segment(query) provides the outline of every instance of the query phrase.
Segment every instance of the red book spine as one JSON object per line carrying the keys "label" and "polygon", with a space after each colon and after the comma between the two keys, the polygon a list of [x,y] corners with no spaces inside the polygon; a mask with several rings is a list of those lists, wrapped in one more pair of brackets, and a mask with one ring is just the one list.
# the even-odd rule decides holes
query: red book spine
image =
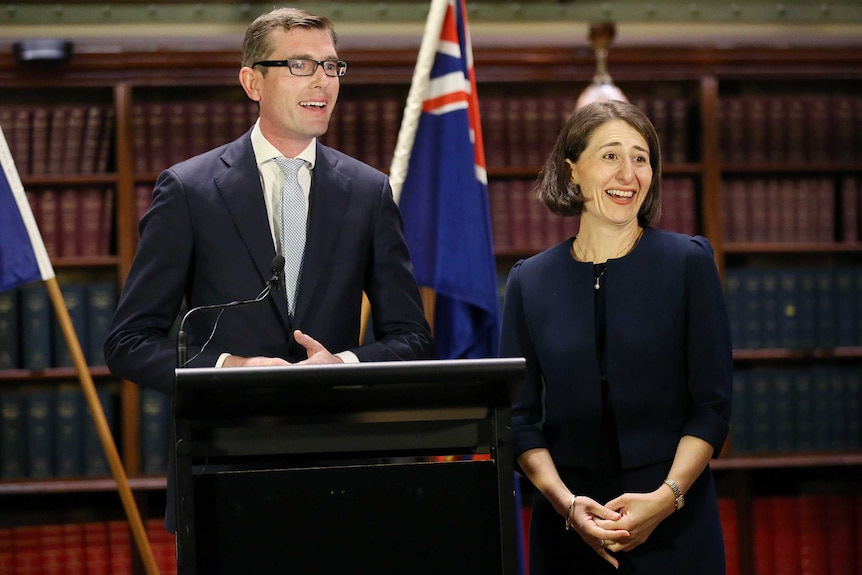
{"label": "red book spine", "polygon": [[746,145],[745,139],[748,133],[745,124],[745,112],[743,100],[737,96],[720,99],[719,106],[719,117],[721,129],[721,140],[720,144],[723,160],[728,163],[745,163]]}
{"label": "red book spine", "polygon": [[819,178],[811,182],[815,192],[813,196],[816,200],[816,207],[817,221],[815,225],[815,232],[817,240],[821,242],[833,242],[838,239],[836,234],[835,225],[835,203],[836,197],[833,183],[831,179],[825,178]]}
{"label": "red book spine", "polygon": [[250,105],[256,108],[257,102],[240,102],[229,104],[229,109],[228,138],[223,143],[227,143],[237,138],[247,131],[256,120],[257,116],[256,110],[252,117]]}
{"label": "red book spine", "polygon": [[366,163],[375,167],[383,168],[383,154],[381,146],[382,114],[380,104],[377,98],[368,97],[359,101],[359,117],[360,159]]}
{"label": "red book spine", "polygon": [[[823,531],[823,567],[820,573],[832,575],[853,575],[862,572],[862,552],[858,551],[862,548],[862,507],[858,506],[854,507],[854,500],[858,500],[860,496],[836,495],[829,495],[821,498],[821,505],[816,509],[817,515],[811,525],[810,529]],[[821,521],[825,518],[830,528],[824,531]]]}
{"label": "red book spine", "polygon": [[772,515],[771,520],[772,541],[774,570],[774,575],[800,575],[799,532],[799,499],[795,497],[784,496],[770,497]]}
{"label": "red book spine", "polygon": [[[89,106],[86,110],[81,142],[80,163],[79,169],[81,173],[90,174],[97,170],[100,140],[102,136],[102,126],[104,122],[104,109],[100,106]],[[145,122],[145,114],[139,104],[133,108],[133,135],[135,142],[136,169],[138,169],[137,160],[141,158],[145,158],[144,151],[140,146],[139,138],[143,138],[145,134],[144,129],[137,124]],[[137,171],[145,171],[144,168]]]}
{"label": "red book spine", "polygon": [[58,192],[52,188],[47,188],[38,192],[37,198],[39,219],[37,223],[39,228],[48,254],[51,258],[55,258],[59,256],[59,235],[58,231],[59,205]]}
{"label": "red book spine", "polygon": [[506,147],[506,126],[505,101],[503,97],[492,96],[483,98],[481,102],[483,139],[485,144],[486,164],[489,168],[507,166]]}
{"label": "red book spine", "polygon": [[41,175],[48,173],[48,169],[50,117],[50,113],[48,109],[40,106],[33,109],[32,115],[31,156],[31,174]]}
{"label": "red book spine", "polygon": [[67,131],[61,158],[61,164],[60,168],[62,173],[70,174],[83,173],[81,162],[81,158],[86,111],[84,106],[75,105],[68,107],[67,122]]}
{"label": "red book spine", "polygon": [[[145,174],[151,170],[151,162],[150,145],[148,131],[148,105],[141,103],[135,103],[132,108],[132,145],[134,157],[134,169],[137,174]],[[85,140],[85,145],[92,148],[85,166],[89,165],[91,170],[95,170],[96,157],[98,146],[98,131],[94,131],[88,138],[94,138],[90,145],[89,140]]]}
{"label": "red book spine", "polygon": [[74,188],[64,188],[59,195],[59,245],[61,257],[75,257],[80,255],[80,251],[82,236],[82,230],[78,223],[79,214],[80,194],[79,190]]}
{"label": "red book spine", "polygon": [[782,163],[787,161],[786,155],[787,149],[787,124],[786,110],[787,108],[786,99],[777,97],[768,98],[766,105],[768,136],[766,154],[766,158],[768,162],[773,162]]}
{"label": "red book spine", "polygon": [[393,96],[382,98],[381,105],[381,126],[380,130],[381,162],[381,167],[388,171],[391,165],[395,149],[400,128],[402,113],[402,105],[401,100]]}
{"label": "red book spine", "polygon": [[208,125],[210,120],[208,102],[195,101],[187,104],[188,109],[187,113],[188,131],[188,148],[186,151],[186,157],[191,157],[202,153],[213,147],[215,147],[209,139]]}
{"label": "red book spine", "polygon": [[852,158],[855,160],[858,156],[859,152],[862,151],[862,97],[856,96],[853,100],[853,126],[854,124],[853,132],[855,136],[853,155]]}
{"label": "red book spine", "polygon": [[2,528],[0,531],[0,573],[7,573],[11,574],[14,573],[14,562],[15,564],[14,549],[13,532],[11,528]]}
{"label": "red book spine", "polygon": [[341,151],[350,156],[358,158],[361,150],[359,123],[359,102],[354,99],[347,99],[339,103],[340,109],[338,120],[338,128],[341,142]]}
{"label": "red book spine", "polygon": [[[44,148],[45,157],[44,162],[44,173],[57,174],[61,172],[63,159],[64,145],[67,135],[67,115],[68,111],[65,106],[59,106],[52,109],[47,112],[47,127],[45,133],[46,142]],[[38,121],[42,122],[41,113]]]}
{"label": "red book spine", "polygon": [[760,497],[754,500],[753,505],[754,566],[754,572],[758,575],[778,575],[774,568],[773,512],[770,498]]}
{"label": "red book spine", "polygon": [[485,161],[487,166],[494,168],[507,165],[508,157],[508,148],[507,144],[508,132],[506,121],[506,100],[501,96],[494,96],[482,99],[482,136],[485,142]]}
{"label": "red book spine", "polygon": [[512,242],[510,220],[510,206],[507,183],[499,180],[491,180],[488,185],[489,201],[491,213],[493,235],[495,248],[495,252],[504,253],[512,248]]}
{"label": "red book spine", "polygon": [[521,508],[521,514],[522,528],[524,552],[524,561],[526,566],[527,572],[525,575],[529,575],[529,539],[531,516],[532,509],[530,505],[523,505]]}
{"label": "red book spine", "polygon": [[810,495],[798,498],[799,528],[799,547],[800,575],[826,575],[831,572],[828,570],[829,538],[835,535],[834,526],[828,532],[822,527],[821,520],[826,509],[826,500],[822,497]]}
{"label": "red book spine", "polygon": [[798,185],[791,179],[784,178],[779,180],[780,210],[782,215],[781,224],[781,241],[796,242],[800,241],[799,237],[801,216],[797,211],[798,207],[796,198],[797,194],[796,190]]}
{"label": "red book spine", "polygon": [[229,104],[224,101],[214,101],[207,104],[208,109],[207,134],[208,147],[213,148],[229,142],[234,139],[228,126]]}
{"label": "red book spine", "polygon": [[787,140],[786,149],[787,155],[784,162],[794,164],[803,163],[807,160],[806,129],[806,120],[808,113],[806,109],[806,100],[802,97],[791,97],[786,100],[785,117],[785,121]]}
{"label": "red book spine", "polygon": [[108,534],[106,524],[102,522],[85,523],[83,526],[85,546],[85,555],[86,573],[89,575],[111,575],[111,571]]}
{"label": "red book spine", "polygon": [[782,241],[782,209],[788,208],[776,208],[781,205],[780,200],[781,189],[779,181],[774,178],[771,178],[766,181],[764,193],[766,198],[766,202],[769,207],[767,215],[767,241],[773,243]]}
{"label": "red book spine", "polygon": [[690,151],[691,139],[690,111],[691,107],[690,102],[684,98],[672,98],[669,100],[670,120],[670,131],[668,139],[668,159],[670,163],[687,163],[692,155]]}
{"label": "red book spine", "polygon": [[41,550],[42,560],[42,569],[44,575],[65,575],[65,541],[63,529],[61,525],[46,525],[40,527]]}
{"label": "red book spine", "polygon": [[112,186],[99,190],[99,226],[97,232],[97,237],[98,241],[97,248],[97,254],[102,256],[109,255],[111,243],[112,222],[113,222],[115,190]]}
{"label": "red book spine", "polygon": [[15,118],[12,127],[12,134],[6,133],[6,137],[10,142],[10,146],[14,151],[14,158],[17,170],[21,176],[32,174],[32,139],[30,134],[31,118],[31,109],[26,107],[20,107],[15,110]]}
{"label": "red book spine", "polygon": [[140,220],[143,217],[150,205],[152,200],[153,188],[147,184],[139,184],[135,186],[135,197],[136,215],[137,217],[136,222]]}
{"label": "red book spine", "polygon": [[528,246],[531,253],[537,253],[547,248],[549,241],[549,237],[553,237],[548,228],[550,224],[550,211],[536,197],[532,187],[531,182],[523,182],[524,196],[526,203],[526,208],[528,215],[529,242]]}
{"label": "red book spine", "polygon": [[842,240],[846,242],[856,242],[860,240],[859,227],[859,180],[850,176],[846,176],[841,183],[841,206],[842,228]]}
{"label": "red book spine", "polygon": [[726,563],[726,575],[739,575],[739,550],[738,517],[735,499],[729,498],[719,498],[718,504],[723,536],[724,540]]}
{"label": "red book spine", "polygon": [[509,190],[508,196],[510,200],[509,211],[511,218],[512,240],[513,248],[516,252],[523,253],[529,252],[530,247],[529,220],[526,202],[529,201],[529,192],[524,181],[513,180],[506,183]]}
{"label": "red book spine", "polygon": [[104,223],[105,214],[100,213],[103,197],[103,191],[96,187],[86,187],[78,189],[77,194],[79,198],[78,205],[79,209],[78,222],[80,242],[78,255],[88,257],[103,255],[100,250],[102,243],[99,236]]}
{"label": "red book spine", "polygon": [[514,96],[505,99],[504,104],[504,114],[506,129],[506,133],[505,146],[508,165],[514,167],[526,167],[526,147],[524,141],[526,126],[523,117],[523,98]]}
{"label": "red book spine", "polygon": [[840,96],[833,99],[831,103],[830,124],[829,131],[834,142],[834,160],[841,163],[854,161],[854,154],[859,150],[854,148],[853,96]]}
{"label": "red book spine", "polygon": [[191,157],[190,124],[190,104],[186,102],[173,102],[166,105],[166,121],[164,125],[165,132],[164,137],[167,153],[167,167]]}
{"label": "red book spine", "polygon": [[750,225],[747,240],[757,242],[763,242],[767,241],[768,237],[767,227],[768,223],[768,213],[771,207],[767,204],[765,179],[760,178],[756,178],[745,182],[746,194],[748,197],[750,209]]}
{"label": "red book spine", "polygon": [[767,128],[768,124],[767,109],[767,102],[765,98],[753,96],[749,96],[744,101],[745,114],[747,134],[747,162],[757,164],[765,163],[767,158]]}
{"label": "red book spine", "polygon": [[736,243],[750,241],[752,212],[748,182],[738,179],[723,183],[724,189],[722,195],[724,199],[723,206],[723,215],[727,221],[725,238],[728,243]]}
{"label": "red book spine", "polygon": [[523,126],[522,130],[523,140],[522,144],[524,165],[533,168],[541,165],[550,149],[546,150],[542,148],[541,144],[542,136],[539,131],[541,128],[541,108],[547,102],[537,96],[528,96],[522,99],[523,114],[519,122]]}
{"label": "red book spine", "polygon": [[[565,122],[571,109],[567,109],[568,101],[558,96],[546,96],[539,101],[539,117],[537,131],[539,139],[535,156],[530,165],[538,169],[543,166],[547,157],[551,152],[556,141],[557,137]],[[488,142],[486,138],[486,147]]]}
{"label": "red book spine", "polygon": [[690,235],[695,235],[697,232],[697,215],[694,182],[692,178],[684,178],[678,181],[679,187],[679,210],[680,232]]}
{"label": "red book spine", "polygon": [[670,117],[668,101],[664,98],[651,98],[649,106],[649,116],[656,130],[659,140],[661,148],[668,156],[667,163],[672,163],[669,153],[670,147]]}
{"label": "red book spine", "polygon": [[102,121],[100,127],[99,146],[97,151],[95,171],[98,173],[107,173],[108,163],[113,147],[115,128],[115,111],[113,107],[105,107],[102,111]]}
{"label": "red book spine", "polygon": [[15,575],[44,575],[43,566],[43,562],[40,548],[41,544],[40,527],[36,526],[21,526],[12,528],[14,555]]}
{"label": "red book spine", "polygon": [[817,203],[816,188],[814,181],[810,178],[804,178],[792,183],[794,191],[794,199],[793,204],[796,210],[797,226],[796,241],[801,242],[812,242],[817,241],[818,235],[816,228],[818,223],[816,203]]}
{"label": "red book spine", "polygon": [[152,102],[147,105],[145,110],[146,128],[146,155],[148,167],[148,171],[155,172],[159,172],[169,167],[167,151],[167,143],[165,139],[165,126],[167,122],[166,117],[165,104],[158,102]]}
{"label": "red book spine", "polygon": [[174,535],[165,530],[161,519],[148,519],[145,523],[147,533],[150,540],[155,560],[160,573],[163,575],[176,575],[177,571],[176,546],[176,540]]}
{"label": "red book spine", "polygon": [[110,558],[110,573],[113,575],[131,575],[132,566],[131,563],[131,535],[129,525],[124,521],[109,521],[107,525],[109,554]]}
{"label": "red book spine", "polygon": [[679,202],[679,180],[676,178],[665,178],[662,183],[662,212],[658,227],[671,231],[679,231],[679,211],[680,207]]}
{"label": "red book spine", "polygon": [[[849,502],[855,512],[855,537],[854,545],[855,553],[856,573],[862,573],[862,495],[851,496]],[[860,106],[857,111],[862,112],[862,106]],[[859,103],[862,104],[862,98]],[[858,119],[862,120],[862,116]]]}
{"label": "red book spine", "polygon": [[831,145],[834,132],[830,131],[830,118],[829,101],[826,97],[807,97],[805,103],[807,123],[805,140],[807,144],[808,160],[817,163],[833,161]]}
{"label": "red book spine", "polygon": [[86,565],[84,529],[81,523],[71,523],[62,525],[64,540],[64,557],[66,569],[66,575],[87,575]]}

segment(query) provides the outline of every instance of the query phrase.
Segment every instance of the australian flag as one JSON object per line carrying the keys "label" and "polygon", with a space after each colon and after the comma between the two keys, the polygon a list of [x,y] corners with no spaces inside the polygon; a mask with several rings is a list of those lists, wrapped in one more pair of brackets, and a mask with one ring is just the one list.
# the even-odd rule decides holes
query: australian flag
{"label": "australian flag", "polygon": [[34,281],[43,281],[54,277],[54,272],[41,237],[4,135],[0,126],[0,293]]}
{"label": "australian flag", "polygon": [[495,264],[487,188],[487,178],[472,53],[467,20],[465,0],[449,0],[410,156],[399,204],[404,220],[405,235],[411,254],[418,283],[436,292],[434,320],[435,355],[436,359],[458,359],[496,357],[500,324]]}

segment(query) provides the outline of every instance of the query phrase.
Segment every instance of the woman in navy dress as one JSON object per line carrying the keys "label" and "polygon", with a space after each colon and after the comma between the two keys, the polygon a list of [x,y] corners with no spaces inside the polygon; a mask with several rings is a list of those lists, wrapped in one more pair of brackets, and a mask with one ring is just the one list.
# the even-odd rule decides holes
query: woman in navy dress
{"label": "woman in navy dress", "polygon": [[714,483],[708,464],[720,452],[729,430],[731,396],[732,352],[722,286],[708,240],[652,228],[661,215],[661,165],[659,143],[654,127],[640,109],[623,102],[602,102],[583,107],[566,122],[540,176],[537,197],[557,214],[581,217],[579,235],[514,265],[507,282],[501,343],[502,356],[527,358],[527,381],[513,404],[514,452],[520,469],[534,485],[529,557],[531,575],[607,573],[670,574],[725,574],[724,548]]}

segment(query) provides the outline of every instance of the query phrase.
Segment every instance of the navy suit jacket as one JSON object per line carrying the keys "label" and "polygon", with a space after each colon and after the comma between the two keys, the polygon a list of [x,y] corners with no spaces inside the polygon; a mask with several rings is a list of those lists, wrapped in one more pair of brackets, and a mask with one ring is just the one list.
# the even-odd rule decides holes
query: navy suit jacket
{"label": "navy suit jacket", "polygon": [[[299,329],[321,342],[332,354],[351,349],[362,361],[426,359],[431,355],[431,338],[403,235],[401,218],[386,175],[352,158],[318,143],[311,188],[307,244],[294,319],[288,317],[284,293],[280,289],[258,304],[229,309],[220,316],[212,310],[191,315],[187,324],[189,367],[212,367],[223,352],[244,356],[275,356],[294,362],[306,358],[305,350],[292,339],[292,330]],[[235,141],[178,164],[163,172],[156,183],[152,205],[140,223],[140,242],[105,345],[106,361],[113,374],[147,387],[171,394],[177,358],[174,326],[184,298],[189,308],[255,298],[270,277],[275,250],[249,131]],[[372,305],[374,343],[359,347],[361,298],[365,290]],[[218,325],[209,344],[201,349],[217,321]]]}

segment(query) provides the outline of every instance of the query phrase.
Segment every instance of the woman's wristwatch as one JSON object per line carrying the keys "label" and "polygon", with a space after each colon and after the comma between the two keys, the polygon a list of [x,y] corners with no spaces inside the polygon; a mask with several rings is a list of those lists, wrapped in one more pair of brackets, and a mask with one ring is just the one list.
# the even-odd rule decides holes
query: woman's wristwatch
{"label": "woman's wristwatch", "polygon": [[679,510],[684,507],[685,500],[680,488],[674,480],[669,478],[667,478],[662,482],[669,486],[672,490],[674,494],[675,498],[675,510]]}

